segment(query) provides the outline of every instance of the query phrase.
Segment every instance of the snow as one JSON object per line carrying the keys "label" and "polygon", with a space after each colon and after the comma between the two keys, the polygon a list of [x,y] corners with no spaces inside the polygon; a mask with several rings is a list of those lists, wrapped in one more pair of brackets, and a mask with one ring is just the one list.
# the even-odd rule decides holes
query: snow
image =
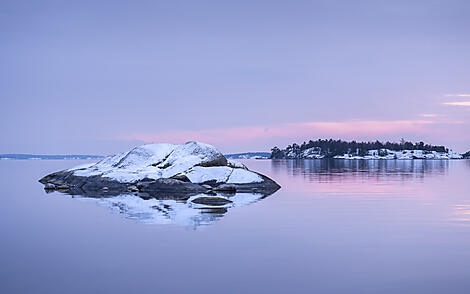
{"label": "snow", "polygon": [[74,172],[74,175],[87,177],[88,176],[101,176],[125,183],[133,183],[146,178],[156,179],[163,178],[169,178],[178,174],[186,175],[191,182],[198,183],[214,180],[218,182],[242,183],[257,182],[263,182],[262,178],[254,172],[248,171],[244,165],[238,162],[230,160],[226,166],[215,166],[203,167],[202,165],[216,161],[222,161],[217,164],[222,164],[224,157],[215,147],[207,144],[196,142],[189,142],[181,145],[167,144],[149,144],[137,147],[128,152],[121,153],[116,155],[109,156],[94,164],[82,165],[69,170]]}
{"label": "snow", "polygon": [[312,159],[320,159],[325,157],[322,155],[321,154],[321,149],[318,147],[314,147],[306,149],[302,152],[302,156],[303,158]]}
{"label": "snow", "polygon": [[188,143],[177,146],[169,156],[166,160],[159,164],[158,167],[164,169],[163,173],[163,177],[168,178],[179,173],[183,172],[196,165],[201,164],[208,163],[217,159],[223,156],[216,148],[210,145],[198,142],[188,142]]}
{"label": "snow", "polygon": [[333,158],[340,159],[380,159],[391,160],[396,159],[400,160],[413,159],[444,159],[442,160],[451,159],[463,159],[462,155],[459,154],[451,150],[447,152],[441,152],[421,150],[407,150],[397,151],[386,149],[382,149],[378,150],[369,150],[368,155],[362,156],[349,154],[339,155]]}
{"label": "snow", "polygon": [[119,161],[131,152],[132,151],[127,151],[129,152],[125,152],[110,156],[106,157],[97,163],[96,163],[95,167],[99,169],[102,168],[110,168],[115,165],[118,164]]}
{"label": "snow", "polygon": [[314,147],[306,149],[299,153],[299,152],[293,149],[290,149],[288,153],[286,154],[286,158],[291,159],[298,159],[296,158],[303,159],[320,159],[324,158],[324,155],[321,155],[321,149],[318,147]]}
{"label": "snow", "polygon": [[224,156],[228,159],[269,159],[270,155],[270,153],[264,152],[247,152],[249,153],[230,154]]}
{"label": "snow", "polygon": [[143,166],[147,166],[156,163],[161,162],[175,150],[177,145],[169,144],[150,144],[137,147],[132,150],[116,164],[112,166],[119,168],[124,168],[128,170],[138,170]]}
{"label": "snow", "polygon": [[88,163],[80,165],[66,171],[71,171],[75,170],[84,169],[88,168],[96,164],[97,163]]}
{"label": "snow", "polygon": [[79,176],[85,176],[83,177],[102,175],[103,173],[103,171],[95,168],[95,166],[91,166],[93,167],[77,169],[73,168],[68,171],[74,171],[74,175]]}
{"label": "snow", "polygon": [[228,178],[234,169],[229,167],[224,166],[218,167],[202,167],[196,166],[198,167],[193,167],[190,171],[185,174],[191,182],[196,183],[201,183],[214,180],[217,182],[227,182]]}
{"label": "snow", "polygon": [[245,183],[262,182],[263,180],[259,175],[255,173],[245,169],[239,168],[232,168],[223,166],[221,167],[195,167],[190,170],[186,175],[192,183],[200,183],[208,181],[214,180],[219,183],[221,182],[242,184]]}
{"label": "snow", "polygon": [[263,180],[259,175],[253,172],[243,169],[233,169],[233,170],[228,179],[227,183],[231,183],[235,184],[236,183],[240,184],[245,183],[262,182]]}
{"label": "snow", "polygon": [[237,161],[230,159],[228,159],[228,162],[229,166],[236,168],[241,168],[246,169],[246,166],[243,164]]}

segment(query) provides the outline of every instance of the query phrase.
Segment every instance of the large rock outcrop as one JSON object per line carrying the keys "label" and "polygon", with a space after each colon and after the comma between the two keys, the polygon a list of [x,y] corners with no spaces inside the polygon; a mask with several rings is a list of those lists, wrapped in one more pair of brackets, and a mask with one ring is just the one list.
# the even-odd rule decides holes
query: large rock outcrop
{"label": "large rock outcrop", "polygon": [[90,197],[103,197],[117,195],[124,193],[133,193],[142,197],[153,197],[159,199],[167,197],[185,197],[189,194],[196,194],[203,193],[210,194],[245,192],[269,195],[281,187],[272,180],[265,176],[247,169],[243,164],[228,160],[213,146],[197,142],[189,142],[181,145],[165,144],[150,144],[137,147],[128,152],[107,157],[96,163],[77,167],[53,173],[41,178],[40,182],[44,184],[46,190],[58,190],[65,193],[82,195]]}

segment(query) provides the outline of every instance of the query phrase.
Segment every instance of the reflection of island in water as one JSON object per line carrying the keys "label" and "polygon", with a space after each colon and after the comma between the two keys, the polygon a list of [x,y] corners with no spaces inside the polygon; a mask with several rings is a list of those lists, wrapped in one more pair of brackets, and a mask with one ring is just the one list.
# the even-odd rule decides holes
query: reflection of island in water
{"label": "reflection of island in water", "polygon": [[200,226],[208,225],[221,218],[231,209],[235,207],[239,207],[251,204],[263,199],[269,195],[250,193],[236,193],[232,194],[220,193],[214,195],[200,194],[189,196],[185,195],[173,196],[166,195],[161,197],[155,196],[150,197],[146,196],[139,197],[138,195],[131,193],[105,197],[101,195],[97,197],[78,195],[72,195],[71,198],[93,202],[114,212],[121,214],[126,218],[135,220],[142,223],[151,224],[174,224],[183,226],[194,229]]}
{"label": "reflection of island in water", "polygon": [[323,182],[366,180],[380,180],[386,178],[390,180],[404,181],[423,178],[432,175],[445,175],[449,170],[449,160],[361,160],[322,159],[318,160],[272,160],[272,168],[275,173],[286,172],[294,176],[302,176],[310,181]]}

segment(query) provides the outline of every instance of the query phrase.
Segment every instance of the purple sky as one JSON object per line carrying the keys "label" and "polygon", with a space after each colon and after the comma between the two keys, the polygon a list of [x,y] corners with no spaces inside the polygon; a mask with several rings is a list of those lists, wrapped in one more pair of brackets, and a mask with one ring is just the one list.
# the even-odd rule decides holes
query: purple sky
{"label": "purple sky", "polygon": [[421,140],[434,144],[442,144],[461,152],[470,151],[470,1],[252,1],[42,1],[0,1],[0,89],[1,105],[0,128],[0,153],[83,153],[106,154],[122,151],[141,142],[180,142],[198,140],[213,144],[224,152],[265,151],[276,145],[282,147],[295,141],[300,142],[321,137],[363,140]]}

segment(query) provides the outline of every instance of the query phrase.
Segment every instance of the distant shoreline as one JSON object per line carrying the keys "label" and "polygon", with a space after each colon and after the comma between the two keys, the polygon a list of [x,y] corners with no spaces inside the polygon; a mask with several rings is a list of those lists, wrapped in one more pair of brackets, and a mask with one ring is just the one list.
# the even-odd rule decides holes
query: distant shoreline
{"label": "distant shoreline", "polygon": [[100,159],[104,158],[104,156],[96,155],[46,155],[26,154],[0,154],[0,160],[75,160]]}
{"label": "distant shoreline", "polygon": [[[270,153],[266,152],[244,152],[246,153],[229,154],[223,155],[228,159],[235,159],[244,160],[248,159],[265,160],[271,159],[278,160],[331,160],[329,159],[338,160],[413,160],[451,160],[470,159],[469,157],[463,156],[463,158],[401,158],[373,156],[337,156],[328,158],[319,156],[317,157],[300,157],[270,158],[269,159]],[[85,160],[102,159],[106,156],[96,155],[46,155],[24,154],[0,154],[0,160]]]}

